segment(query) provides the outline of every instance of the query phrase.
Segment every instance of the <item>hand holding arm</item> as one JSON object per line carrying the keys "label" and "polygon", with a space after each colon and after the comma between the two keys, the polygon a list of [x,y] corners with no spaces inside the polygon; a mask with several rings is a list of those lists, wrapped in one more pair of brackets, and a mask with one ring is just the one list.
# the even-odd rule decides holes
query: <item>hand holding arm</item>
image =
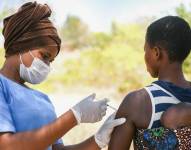
{"label": "hand holding arm", "polygon": [[107,146],[110,140],[110,137],[112,132],[115,127],[120,125],[124,123],[126,120],[125,118],[115,119],[114,120],[116,112],[109,117],[108,118],[103,124],[97,132],[94,137],[91,137],[83,142],[79,144],[68,146],[58,145],[53,147],[53,150],[99,150]]}

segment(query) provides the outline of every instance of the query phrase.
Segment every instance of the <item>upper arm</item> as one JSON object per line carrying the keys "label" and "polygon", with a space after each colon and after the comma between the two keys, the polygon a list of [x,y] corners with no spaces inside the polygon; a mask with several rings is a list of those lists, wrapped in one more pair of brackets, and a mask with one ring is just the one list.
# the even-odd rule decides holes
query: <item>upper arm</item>
{"label": "upper arm", "polygon": [[[125,117],[127,119],[126,123],[123,124],[115,128],[112,134],[111,139],[109,145],[109,150],[117,150],[115,149],[121,150],[125,150],[129,149],[133,138],[136,130],[136,127],[141,125],[144,126],[144,124],[141,118],[140,115],[142,113],[144,105],[141,104],[144,102],[145,94],[142,89],[131,93],[127,95],[120,106],[118,111],[116,115],[116,119],[117,118]],[[142,118],[144,118],[144,114],[141,115],[143,116]]]}
{"label": "upper arm", "polygon": [[127,119],[126,123],[125,123],[122,125],[115,128],[112,134],[111,139],[110,141],[108,150],[126,150],[130,148],[131,142],[133,138],[135,131],[135,126],[132,120],[127,118],[125,119]]}

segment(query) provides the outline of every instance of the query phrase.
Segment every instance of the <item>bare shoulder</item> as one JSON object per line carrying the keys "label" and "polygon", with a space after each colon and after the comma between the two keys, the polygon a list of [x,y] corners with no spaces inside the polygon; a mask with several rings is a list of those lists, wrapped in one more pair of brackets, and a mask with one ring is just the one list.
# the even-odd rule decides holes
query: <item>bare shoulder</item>
{"label": "bare shoulder", "polygon": [[143,109],[145,109],[144,107],[146,99],[149,98],[145,90],[144,89],[140,89],[129,93],[124,99],[121,104],[118,110],[116,117],[119,118],[124,117],[126,118],[126,122],[123,124],[115,128],[112,134],[108,150],[117,150],[115,149],[124,150],[129,149],[133,138],[135,134],[137,128],[139,124],[143,126],[144,122],[144,120],[143,122],[145,114],[146,113],[142,114]]}
{"label": "bare shoulder", "polygon": [[117,115],[117,117],[125,117],[134,122],[136,127],[138,127],[142,128],[147,127],[150,121],[151,116],[152,108],[149,95],[148,94],[144,88],[137,90],[129,93],[124,99],[119,108]]}

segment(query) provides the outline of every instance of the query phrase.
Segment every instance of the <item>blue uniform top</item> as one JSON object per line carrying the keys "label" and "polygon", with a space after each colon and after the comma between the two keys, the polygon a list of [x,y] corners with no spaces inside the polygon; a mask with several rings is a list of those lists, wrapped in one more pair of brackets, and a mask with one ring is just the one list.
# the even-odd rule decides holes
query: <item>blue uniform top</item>
{"label": "blue uniform top", "polygon": [[[52,122],[57,118],[55,112],[54,107],[50,101],[48,96],[40,92],[23,86],[7,78],[1,74],[0,75],[0,132],[9,132],[18,133],[16,132],[30,131],[39,128]],[[59,140],[55,142],[55,144],[59,144],[63,142],[60,138]],[[48,149],[48,150],[52,150],[51,145]]]}

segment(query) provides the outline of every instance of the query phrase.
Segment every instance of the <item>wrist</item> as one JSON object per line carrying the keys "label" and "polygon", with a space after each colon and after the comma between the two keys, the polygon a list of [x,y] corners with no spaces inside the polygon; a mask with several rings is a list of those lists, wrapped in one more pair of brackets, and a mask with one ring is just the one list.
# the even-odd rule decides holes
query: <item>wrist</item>
{"label": "wrist", "polygon": [[78,122],[75,115],[74,114],[73,110],[71,108],[70,111],[69,109],[67,113],[69,114],[69,115],[71,119],[71,121],[74,126],[78,125]]}
{"label": "wrist", "polygon": [[75,110],[77,109],[71,108],[70,111],[71,111],[76,122],[76,125],[79,125],[81,122],[81,116],[79,112],[77,111]]}

